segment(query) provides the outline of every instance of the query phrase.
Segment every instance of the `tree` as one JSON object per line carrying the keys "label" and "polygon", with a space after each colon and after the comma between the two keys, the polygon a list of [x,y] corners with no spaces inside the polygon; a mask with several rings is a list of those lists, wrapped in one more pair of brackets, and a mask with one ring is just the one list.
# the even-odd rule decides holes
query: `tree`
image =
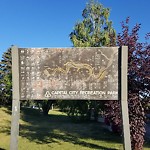
{"label": "tree", "polygon": [[[129,55],[128,60],[129,64],[128,68],[128,81],[129,79],[128,86],[129,93],[128,98],[129,96],[128,103],[129,107],[130,123],[130,127],[132,144],[132,148],[135,149],[141,150],[143,149],[144,137],[145,130],[144,125],[144,119],[145,119],[143,103],[144,99],[143,100],[143,95],[148,96],[150,87],[149,83],[150,79],[148,79],[148,75],[150,74],[150,45],[148,42],[142,43],[138,42],[139,40],[138,32],[140,28],[140,24],[136,24],[133,28],[130,34],[129,27],[128,22],[129,24],[129,18],[127,18],[125,24],[123,21],[122,24],[122,34],[118,34],[118,45],[120,46],[125,44],[128,46],[129,50]],[[148,34],[147,37],[148,39]]]}
{"label": "tree", "polygon": [[1,83],[0,87],[1,85],[0,91],[1,101],[0,103],[4,105],[7,104],[11,105],[12,97],[12,75],[11,68],[12,64],[11,55],[11,48],[10,48],[3,54],[2,59],[0,63],[0,85]]}
{"label": "tree", "polygon": [[70,34],[70,38],[72,42],[74,47],[93,47],[110,46],[114,46],[116,43],[116,33],[113,27],[112,26],[112,21],[109,21],[109,18],[110,12],[109,8],[104,8],[102,4],[99,3],[92,0],[86,5],[86,6],[82,13],[83,21],[79,22],[75,25],[74,29]]}
{"label": "tree", "polygon": [[[148,103],[147,97],[149,97],[149,88],[150,90],[149,84],[150,76],[149,78],[150,62],[149,54],[150,52],[150,44],[147,43],[149,42],[141,43],[137,40],[139,40],[138,32],[140,28],[140,24],[136,24],[130,33],[128,22],[129,24],[129,18],[124,22],[122,22],[122,33],[118,34],[117,39],[117,45],[122,46],[124,45],[129,47],[129,67],[128,74],[129,84],[128,82],[129,88],[129,97],[128,101],[129,107],[129,112],[131,131],[132,149],[138,149],[138,150],[142,149],[143,144],[144,140],[144,131],[145,133],[144,124],[144,109],[145,103]],[[100,9],[103,7],[98,3],[94,3],[92,0],[86,7],[83,11],[83,21],[76,24],[74,30],[70,33],[70,38],[73,43],[74,47],[85,47],[90,46],[88,47],[109,46],[116,46],[115,39],[115,34],[114,29],[110,30],[108,20],[108,9]],[[121,117],[120,104],[115,101],[111,101],[106,104],[108,108],[106,114],[109,119],[110,117],[115,126],[121,126]],[[149,38],[150,34],[147,34],[147,39]],[[102,18],[107,19],[106,20],[106,25],[105,22]],[[101,17],[102,13],[105,16]],[[103,10],[100,13],[99,10]],[[146,100],[145,102],[144,97]]]}
{"label": "tree", "polygon": [[35,101],[35,104],[42,108],[43,114],[47,116],[49,111],[54,103],[56,103],[56,101],[54,100],[37,100],[39,101]]}
{"label": "tree", "polygon": [[[144,137],[145,130],[144,126],[145,124],[144,119],[145,121],[145,116],[144,111],[146,103],[150,103],[147,99],[150,95],[149,96],[150,90],[149,92],[150,86],[149,84],[150,80],[149,76],[150,72],[150,45],[147,41],[150,35],[150,34],[147,34],[146,38],[146,42],[142,43],[139,42],[139,30],[141,26],[140,24],[136,24],[132,29],[130,32],[129,27],[129,18],[127,18],[125,22],[122,22],[122,33],[119,33],[117,37],[117,42],[118,46],[122,46],[124,45],[128,46],[129,55],[128,58],[128,100],[130,124],[130,129],[132,145],[132,149],[137,150],[141,150],[143,149]],[[110,119],[111,117],[111,121],[115,124],[119,126],[121,124],[120,113],[120,106],[121,105],[116,102],[112,103],[112,101],[109,105],[109,102],[107,105],[109,109],[106,110],[108,110],[107,114]]]}
{"label": "tree", "polygon": [[[92,0],[86,5],[86,6],[82,13],[83,20],[75,24],[74,30],[70,33],[70,39],[73,44],[74,47],[92,47],[111,46],[115,46],[116,44],[116,33],[113,27],[112,26],[112,21],[109,20],[110,11],[109,8],[106,8],[101,4]],[[69,115],[73,116],[77,116],[77,117],[82,119],[85,118],[89,118],[90,114],[89,112],[93,107],[94,109],[94,113],[95,119],[96,119],[98,115],[98,111],[101,106],[100,102],[96,101],[90,101],[86,100],[82,101],[76,101],[72,100],[74,101],[61,102],[63,107],[65,107],[65,111],[67,111]]]}

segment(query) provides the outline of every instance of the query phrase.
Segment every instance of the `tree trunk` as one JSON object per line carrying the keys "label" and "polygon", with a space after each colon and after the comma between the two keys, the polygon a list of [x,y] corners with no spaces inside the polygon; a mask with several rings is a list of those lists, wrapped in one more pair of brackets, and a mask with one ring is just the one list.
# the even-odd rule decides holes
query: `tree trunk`
{"label": "tree trunk", "polygon": [[54,101],[52,100],[44,100],[42,104],[42,106],[43,114],[47,116],[50,109]]}

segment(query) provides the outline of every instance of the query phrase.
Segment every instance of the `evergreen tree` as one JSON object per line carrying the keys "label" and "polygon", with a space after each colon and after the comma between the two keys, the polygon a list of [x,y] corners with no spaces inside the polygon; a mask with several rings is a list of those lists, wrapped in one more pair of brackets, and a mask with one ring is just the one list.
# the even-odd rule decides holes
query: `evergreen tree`
{"label": "evergreen tree", "polygon": [[10,48],[3,54],[2,59],[0,62],[0,93],[1,99],[0,103],[6,105],[4,104],[9,104],[10,106],[12,99],[12,74],[11,70],[12,64],[11,52],[11,48]]}
{"label": "evergreen tree", "polygon": [[112,26],[112,21],[109,21],[110,10],[107,8],[103,7],[103,5],[97,2],[91,0],[86,6],[82,13],[83,21],[77,23],[74,28],[70,35],[70,38],[72,42],[74,47],[95,47],[108,46],[112,46],[116,45],[116,33],[113,27]]}
{"label": "evergreen tree", "polygon": [[[112,26],[112,21],[109,20],[110,11],[109,8],[102,7],[104,6],[98,2],[91,0],[86,6],[82,13],[83,20],[75,24],[74,30],[70,33],[70,39],[73,44],[74,47],[92,47],[111,46],[115,46],[116,44],[116,33],[113,27]],[[74,101],[62,101],[60,105],[61,106],[63,106],[63,110],[67,112],[70,116],[75,116],[79,119],[89,119],[90,115],[91,109],[94,108],[94,114],[95,120],[97,119],[98,115],[98,110],[103,107],[103,103],[102,102],[94,101],[88,101],[84,100],[82,101],[78,101],[72,100]]]}

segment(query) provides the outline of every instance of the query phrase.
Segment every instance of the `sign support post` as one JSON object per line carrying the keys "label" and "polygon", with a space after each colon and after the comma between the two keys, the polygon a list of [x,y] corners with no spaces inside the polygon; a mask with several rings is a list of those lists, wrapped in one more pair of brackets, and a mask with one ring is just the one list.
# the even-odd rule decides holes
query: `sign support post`
{"label": "sign support post", "polygon": [[128,109],[128,81],[127,77],[128,67],[128,47],[126,46],[122,46],[121,49],[121,104],[122,116],[123,128],[124,144],[124,150],[131,150],[131,146],[130,131]]}
{"label": "sign support post", "polygon": [[12,73],[13,89],[13,95],[12,108],[12,112],[11,129],[11,135],[10,146],[10,150],[17,150],[18,148],[18,143],[19,129],[19,125],[20,109],[20,97],[19,80],[19,63],[18,48],[15,46],[13,46],[12,49]]}

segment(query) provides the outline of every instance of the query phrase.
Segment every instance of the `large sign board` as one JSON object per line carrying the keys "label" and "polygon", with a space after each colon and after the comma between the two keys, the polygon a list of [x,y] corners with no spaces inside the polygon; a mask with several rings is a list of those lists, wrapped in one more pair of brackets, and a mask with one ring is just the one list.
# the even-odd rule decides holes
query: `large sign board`
{"label": "large sign board", "polygon": [[94,100],[118,100],[118,47],[114,47],[108,48],[109,47],[105,48],[18,48],[19,56],[19,66],[20,74],[19,72],[20,80],[20,100],[26,100],[61,99],[67,99],[74,100],[72,99],[80,100],[78,99],[87,100],[87,99]]}
{"label": "large sign board", "polygon": [[18,48],[14,45],[12,48],[12,70],[13,92],[12,112],[11,131],[11,135],[10,150],[18,150],[19,121],[20,109],[20,100],[41,100],[49,99],[47,100],[59,99],[73,99],[77,100],[81,99],[100,100],[121,100],[122,121],[123,125],[124,149],[127,150],[131,150],[130,130],[129,126],[128,105],[127,101],[128,97],[128,82],[127,78],[128,66],[128,47],[124,46],[119,48],[118,47],[96,48]]}

